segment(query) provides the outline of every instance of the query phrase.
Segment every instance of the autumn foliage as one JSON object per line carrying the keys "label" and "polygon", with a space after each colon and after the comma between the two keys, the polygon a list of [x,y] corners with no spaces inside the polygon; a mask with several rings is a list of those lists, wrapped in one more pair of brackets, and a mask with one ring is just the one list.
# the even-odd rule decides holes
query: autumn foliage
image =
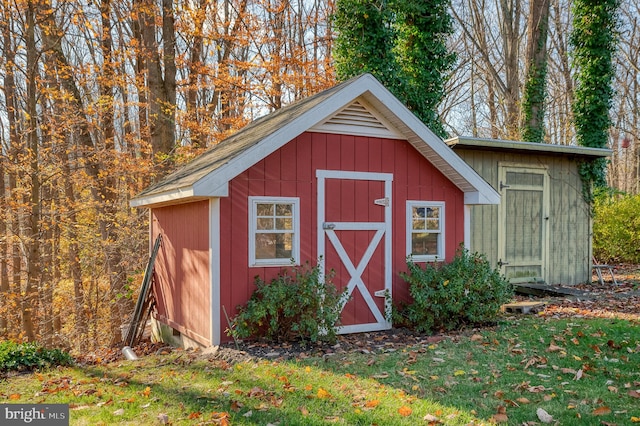
{"label": "autumn foliage", "polygon": [[0,5],[2,119],[0,173],[0,339],[36,341],[81,351],[117,343],[121,338],[120,326],[129,319],[148,253],[146,212],[131,209],[127,201],[150,183],[255,118],[333,84],[326,22],[331,6],[315,2],[297,5],[287,1],[199,0],[195,2],[140,0],[103,0],[91,3],[57,3],[46,0],[20,0]]}

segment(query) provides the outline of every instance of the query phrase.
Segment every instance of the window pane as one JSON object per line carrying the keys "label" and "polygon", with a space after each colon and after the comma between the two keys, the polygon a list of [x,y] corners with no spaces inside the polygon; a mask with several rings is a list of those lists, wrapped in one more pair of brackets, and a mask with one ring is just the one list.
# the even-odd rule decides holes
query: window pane
{"label": "window pane", "polygon": [[258,203],[256,208],[256,212],[258,216],[273,216],[274,214],[274,204]]}
{"label": "window pane", "polygon": [[293,208],[292,204],[276,204],[276,215],[279,216],[292,216],[293,212]]}
{"label": "window pane", "polygon": [[255,239],[256,254],[255,252],[256,259],[274,259],[276,252],[276,235],[279,234],[267,233],[261,233],[255,235]]}
{"label": "window pane", "polygon": [[281,230],[292,230],[293,226],[293,220],[290,218],[277,218],[275,224],[276,222],[276,228],[274,229]]}
{"label": "window pane", "polygon": [[292,256],[292,238],[293,234],[289,233],[261,233],[256,235],[256,259],[290,259]]}
{"label": "window pane", "polygon": [[414,219],[412,225],[413,230],[424,230],[425,228],[425,221],[421,219]]}
{"label": "window pane", "polygon": [[258,218],[257,221],[257,229],[262,230],[273,230],[274,228],[274,219],[272,218]]}
{"label": "window pane", "polygon": [[432,218],[439,218],[440,216],[440,208],[430,207],[426,209],[427,211],[427,217]]}
{"label": "window pane", "polygon": [[438,234],[434,233],[413,233],[412,236],[411,246],[412,248],[412,254],[417,256],[422,255],[438,255]]}
{"label": "window pane", "polygon": [[283,259],[288,259],[292,258],[292,235],[294,234],[288,233],[282,234],[276,234],[276,258]]}
{"label": "window pane", "polygon": [[440,228],[440,223],[439,219],[428,219],[426,225],[427,223],[427,229],[430,230],[439,230]]}
{"label": "window pane", "polygon": [[413,207],[413,214],[412,214],[414,218],[424,218],[426,215],[426,209],[423,207]]}

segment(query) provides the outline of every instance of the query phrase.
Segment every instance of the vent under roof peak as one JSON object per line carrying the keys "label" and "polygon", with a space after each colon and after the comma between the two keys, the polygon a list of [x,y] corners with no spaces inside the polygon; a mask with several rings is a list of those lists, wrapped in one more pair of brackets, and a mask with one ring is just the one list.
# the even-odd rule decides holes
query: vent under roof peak
{"label": "vent under roof peak", "polygon": [[335,133],[364,136],[369,136],[398,139],[406,139],[397,131],[383,118],[379,115],[375,113],[362,101],[358,100],[347,106],[323,122],[308,130],[312,131],[330,133]]}

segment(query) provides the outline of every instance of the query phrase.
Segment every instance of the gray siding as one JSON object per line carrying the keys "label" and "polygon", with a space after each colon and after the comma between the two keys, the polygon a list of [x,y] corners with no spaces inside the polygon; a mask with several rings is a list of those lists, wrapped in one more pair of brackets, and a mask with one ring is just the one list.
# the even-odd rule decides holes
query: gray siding
{"label": "gray siding", "polygon": [[[499,185],[499,162],[506,162],[537,166],[546,165],[549,175],[549,247],[547,271],[547,284],[556,284],[573,285],[591,280],[590,261],[591,246],[590,223],[590,208],[584,201],[582,195],[582,183],[579,175],[576,161],[567,156],[547,155],[537,153],[527,154],[476,150],[456,147],[455,151],[480,175],[497,190]],[[498,264],[498,206],[472,206],[471,211],[471,250],[485,254],[493,266]]]}

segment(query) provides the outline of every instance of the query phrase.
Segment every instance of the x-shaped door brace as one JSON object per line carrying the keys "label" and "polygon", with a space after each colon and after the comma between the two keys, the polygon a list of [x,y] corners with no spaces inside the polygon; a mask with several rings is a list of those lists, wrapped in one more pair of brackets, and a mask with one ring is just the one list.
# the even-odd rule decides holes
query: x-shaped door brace
{"label": "x-shaped door brace", "polygon": [[[351,295],[355,287],[358,287],[366,303],[376,319],[377,322],[382,323],[386,321],[364,283],[361,276],[379,244],[385,232],[384,223],[367,223],[368,228],[364,229],[360,226],[354,227],[350,227],[345,223],[337,223],[333,229],[325,229],[326,234],[334,247],[339,257],[351,276],[347,286],[347,296]],[[357,269],[354,265],[335,232],[335,230],[376,230],[376,232],[359,263]]]}

